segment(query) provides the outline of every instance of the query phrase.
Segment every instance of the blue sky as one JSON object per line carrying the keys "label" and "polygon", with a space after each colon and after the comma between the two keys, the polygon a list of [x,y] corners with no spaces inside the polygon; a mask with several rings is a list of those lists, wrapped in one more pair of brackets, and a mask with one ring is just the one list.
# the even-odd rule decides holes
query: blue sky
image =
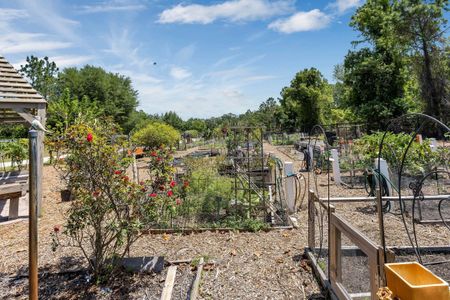
{"label": "blue sky", "polygon": [[362,0],[219,0],[215,1],[197,0],[178,1],[168,0],[110,0],[94,1],[20,0],[0,0],[0,54],[4,56],[16,67],[23,64],[27,55],[46,56],[55,61],[60,68],[90,64],[128,76],[132,79],[134,88],[139,92],[140,108],[149,113],[160,113],[170,110],[175,111],[184,118],[218,116],[225,113],[242,113],[249,109],[256,109],[260,103],[269,97],[278,97],[282,87],[287,86],[297,71],[316,66],[330,82],[334,65],[341,63],[357,34],[348,25],[351,15]]}

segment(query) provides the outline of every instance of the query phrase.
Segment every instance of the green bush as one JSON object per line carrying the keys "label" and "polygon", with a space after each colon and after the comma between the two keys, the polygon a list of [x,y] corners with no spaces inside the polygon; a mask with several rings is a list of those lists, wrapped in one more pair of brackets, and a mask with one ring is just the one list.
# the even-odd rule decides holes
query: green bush
{"label": "green bush", "polygon": [[176,129],[169,125],[163,123],[157,122],[153,122],[144,127],[133,134],[132,139],[135,144],[145,146],[152,148],[157,148],[161,146],[175,146],[178,142],[180,138],[180,134]]}
{"label": "green bush", "polygon": [[[111,138],[118,132],[117,127],[110,122],[94,122],[94,124],[80,124],[69,127],[62,136],[49,137],[57,141],[51,144],[51,150],[55,153],[65,153],[69,155],[63,160],[59,159],[55,160],[55,167],[67,177],[75,198],[67,212],[67,218],[63,233],[69,237],[71,246],[78,247],[85,257],[96,280],[101,282],[113,276],[119,265],[114,262],[129,252],[131,246],[141,235],[142,231],[152,227],[160,220],[160,214],[163,209],[175,207],[180,201],[176,189],[176,183],[170,178],[174,170],[171,166],[171,153],[165,149],[155,150],[150,153],[151,160],[149,167],[150,179],[138,183],[134,182],[125,174],[132,162],[132,158],[123,154],[120,150],[129,145],[116,140],[115,144],[110,143]],[[55,230],[53,248],[60,244],[57,235],[59,229]]]}
{"label": "green bush", "polygon": [[[431,151],[430,143],[427,139],[421,144],[414,141],[411,144],[404,161],[404,166],[403,171],[411,174],[423,173],[428,171],[433,167],[436,154]],[[410,135],[403,133],[396,134],[392,133],[387,133],[383,142],[383,147],[381,157],[386,160],[392,171],[393,170],[398,171],[407,148],[412,138]],[[359,156],[363,164],[367,166],[373,166],[374,161],[378,156],[380,143],[385,132],[378,132],[373,134],[364,136],[354,142],[355,146],[355,154]]]}
{"label": "green bush", "polygon": [[11,166],[13,169],[17,167],[18,171],[22,170],[23,165],[22,162],[28,158],[28,143],[27,139],[18,139],[20,140],[15,140],[11,142],[4,143],[0,143],[0,154],[3,160],[11,160]]}

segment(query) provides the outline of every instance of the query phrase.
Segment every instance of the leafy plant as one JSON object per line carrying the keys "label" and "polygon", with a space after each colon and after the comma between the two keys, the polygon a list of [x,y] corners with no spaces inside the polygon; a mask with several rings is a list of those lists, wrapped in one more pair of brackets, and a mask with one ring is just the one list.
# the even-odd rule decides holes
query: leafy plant
{"label": "leafy plant", "polygon": [[27,139],[19,139],[21,140],[16,140],[5,143],[0,143],[0,154],[3,160],[8,159],[11,161],[11,167],[14,169],[16,166],[19,171],[23,169],[23,161],[28,158],[28,154]]}
{"label": "leafy plant", "polygon": [[55,153],[67,153],[67,157],[63,160],[59,159],[55,161],[55,167],[68,176],[73,191],[76,195],[76,199],[71,205],[67,212],[67,219],[63,233],[69,237],[70,245],[79,248],[87,260],[97,282],[107,279],[106,275],[112,276],[117,267],[116,260],[122,257],[129,251],[131,246],[140,236],[140,232],[154,225],[158,219],[158,210],[163,203],[176,202],[176,196],[172,189],[174,185],[169,175],[170,170],[165,162],[168,158],[165,153],[158,153],[153,156],[155,158],[150,167],[153,175],[148,181],[137,183],[131,181],[126,172],[133,159],[119,150],[128,145],[120,141],[111,144],[110,140],[118,130],[117,126],[109,120],[103,122],[98,120],[89,124],[79,124],[71,126],[61,136],[53,137],[57,142],[49,145]]}
{"label": "leafy plant", "polygon": [[[403,133],[396,134],[392,133],[387,133],[384,139],[381,157],[386,160],[389,166],[398,172],[402,161],[404,158],[403,168],[403,172],[407,172],[411,174],[421,174],[432,169],[434,164],[432,163],[436,155],[431,150],[430,143],[426,140],[421,144],[414,141],[410,143],[412,138],[410,135]],[[354,142],[355,146],[355,152],[367,166],[373,166],[374,160],[378,158],[379,147],[384,134],[383,132],[378,132],[373,134],[364,136]]]}
{"label": "leafy plant", "polygon": [[132,139],[135,144],[145,146],[152,148],[158,148],[163,145],[168,146],[173,146],[177,144],[180,138],[180,135],[178,131],[170,125],[159,122],[152,122],[145,127],[139,130],[133,134]]}

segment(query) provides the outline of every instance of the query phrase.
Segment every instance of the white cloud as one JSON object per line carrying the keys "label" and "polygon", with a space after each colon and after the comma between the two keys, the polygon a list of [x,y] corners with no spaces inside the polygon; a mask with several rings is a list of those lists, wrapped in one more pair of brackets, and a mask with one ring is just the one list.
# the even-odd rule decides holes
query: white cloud
{"label": "white cloud", "polygon": [[174,79],[178,80],[182,80],[187,78],[191,76],[192,74],[187,70],[183,68],[174,66],[174,67],[171,68],[170,73],[170,74]]}
{"label": "white cloud", "polygon": [[28,16],[28,14],[25,10],[17,9],[4,8],[0,8],[0,20],[2,21],[6,21],[20,18],[24,18]]}
{"label": "white cloud", "polygon": [[196,50],[196,48],[195,44],[191,44],[182,48],[177,52],[175,56],[176,58],[177,59],[182,62],[185,62],[191,59],[193,56]]}
{"label": "white cloud", "polygon": [[17,2],[21,4],[24,9],[26,9],[29,16],[29,20],[35,22],[35,23],[45,27],[50,31],[65,39],[65,40],[69,40],[75,43],[79,43],[83,40],[75,33],[75,29],[79,24],[79,22],[74,20],[63,17],[57,8],[58,4],[55,0],[40,1],[32,0],[18,0]]}
{"label": "white cloud", "polygon": [[357,7],[362,4],[362,0],[336,0],[335,2],[330,4],[329,7],[336,9],[339,13],[343,13],[348,10],[352,8]]}
{"label": "white cloud", "polygon": [[154,62],[149,57],[143,58],[140,54],[140,45],[135,44],[134,36],[130,36],[130,30],[124,28],[119,31],[115,30],[111,30],[111,34],[107,37],[107,41],[109,45],[109,48],[104,50],[107,53],[111,54],[115,56],[129,65],[132,65],[138,68],[144,68],[152,64]]}
{"label": "white cloud", "polygon": [[44,34],[32,33],[28,33],[12,32],[0,36],[0,48],[2,53],[7,54],[23,53],[32,54],[39,52],[55,50],[67,48],[71,46],[71,43],[67,42],[55,41],[49,40],[48,36]]}
{"label": "white cloud", "polygon": [[143,10],[147,8],[145,4],[139,3],[130,3],[129,1],[115,0],[110,1],[104,1],[89,5],[84,5],[80,7],[80,13],[100,13],[117,12],[132,11],[136,11]]}
{"label": "white cloud", "polygon": [[293,7],[293,1],[289,0],[267,1],[269,0],[230,0],[219,4],[211,5],[204,5],[196,4],[184,5],[180,4],[174,7],[165,10],[160,14],[158,22],[163,23],[193,23],[208,24],[220,19],[223,19],[233,21],[246,21],[264,19],[292,11]]}
{"label": "white cloud", "polygon": [[315,9],[307,12],[298,12],[288,18],[282,19],[277,20],[269,24],[268,28],[284,33],[292,33],[297,32],[318,30],[327,27],[332,18],[318,9]]}
{"label": "white cloud", "polygon": [[65,56],[55,56],[48,58],[51,60],[55,62],[57,66],[61,69],[66,67],[83,65],[90,61],[94,59],[94,57],[92,56],[72,56],[69,55]]}

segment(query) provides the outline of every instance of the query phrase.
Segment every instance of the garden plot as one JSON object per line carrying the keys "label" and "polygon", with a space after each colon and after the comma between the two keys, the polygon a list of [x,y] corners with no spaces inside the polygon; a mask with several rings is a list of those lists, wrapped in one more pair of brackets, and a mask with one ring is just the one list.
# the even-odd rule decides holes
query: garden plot
{"label": "garden plot", "polygon": [[[190,260],[204,257],[209,261],[214,261],[214,267],[210,270],[205,270],[200,287],[200,299],[257,299],[266,297],[272,299],[297,299],[301,298],[324,299],[308,265],[302,257],[303,250],[306,245],[306,231],[294,229],[252,233],[226,232],[207,232],[189,235],[175,234],[144,235],[132,248],[130,255],[134,257],[139,256],[163,255],[166,260]],[[159,299],[165,282],[166,269],[159,275],[141,275],[123,274],[110,284],[96,286],[86,282],[86,274],[84,270],[87,266],[78,249],[67,247],[61,247],[54,253],[51,248],[52,242],[50,234],[55,226],[64,224],[64,214],[70,203],[61,201],[59,192],[61,187],[56,171],[51,167],[44,167],[44,191],[43,216],[39,222],[39,265],[41,294],[47,299],[77,299],[81,298],[112,299]],[[27,299],[27,278],[12,280],[11,277],[26,274],[28,255],[27,249],[28,223],[24,221],[0,226],[0,246],[2,250],[2,258],[0,262],[0,299]],[[186,299],[179,296],[188,291],[178,279],[174,284],[173,299]],[[186,281],[190,283],[195,273],[186,264],[186,271],[178,270],[180,276],[186,274]],[[57,272],[81,269],[83,271],[58,276]],[[306,223],[301,223],[301,228],[306,228]],[[300,222],[307,221],[300,218]]]}

